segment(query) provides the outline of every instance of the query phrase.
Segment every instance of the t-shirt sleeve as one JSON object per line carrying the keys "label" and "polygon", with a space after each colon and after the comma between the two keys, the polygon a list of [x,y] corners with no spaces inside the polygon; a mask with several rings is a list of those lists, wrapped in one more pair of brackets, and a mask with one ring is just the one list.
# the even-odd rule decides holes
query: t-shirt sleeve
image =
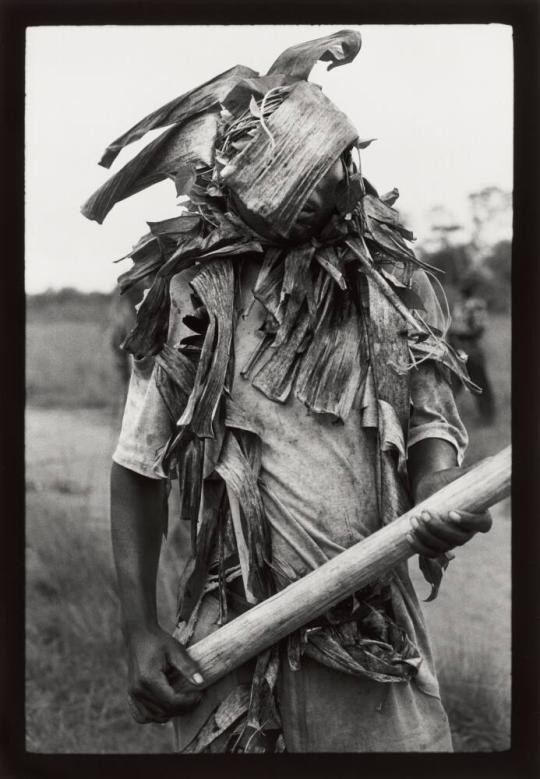
{"label": "t-shirt sleeve", "polygon": [[160,450],[167,442],[173,431],[174,423],[169,414],[156,384],[154,359],[150,357],[132,361],[132,369],[120,434],[113,456],[115,462],[144,476],[152,478],[166,478],[166,474],[155,464]]}
{"label": "t-shirt sleeve", "polygon": [[[176,428],[176,420],[172,419],[156,383],[155,376],[156,369],[153,356],[139,360],[132,360],[132,371],[126,401],[120,435],[113,456],[115,462],[144,476],[159,479],[168,477],[156,462],[161,451]],[[190,269],[177,275],[171,280],[170,291],[170,307],[168,337],[167,342],[175,347],[185,335],[190,334],[188,329],[182,321],[183,316],[193,310],[190,294],[189,282],[196,271]]]}
{"label": "t-shirt sleeve", "polygon": [[[439,438],[447,441],[455,447],[458,465],[462,464],[468,441],[468,435],[459,414],[447,370],[439,368],[434,360],[426,360],[411,370],[411,382],[410,386],[412,411],[409,425],[408,448],[427,438]],[[430,326],[444,333],[445,325],[444,317],[438,299],[428,278],[424,271],[416,271],[412,280],[412,288],[423,303],[424,309],[420,314]]]}

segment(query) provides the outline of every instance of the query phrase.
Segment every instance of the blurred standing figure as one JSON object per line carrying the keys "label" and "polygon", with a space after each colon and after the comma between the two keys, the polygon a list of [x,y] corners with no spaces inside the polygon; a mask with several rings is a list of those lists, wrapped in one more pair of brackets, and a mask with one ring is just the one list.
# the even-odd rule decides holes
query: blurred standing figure
{"label": "blurred standing figure", "polygon": [[[461,290],[462,296],[454,308],[450,333],[450,342],[455,349],[463,351],[468,357],[467,367],[471,379],[482,389],[482,393],[474,395],[477,405],[478,412],[484,424],[492,424],[496,414],[494,395],[487,371],[485,350],[481,341],[488,323],[487,305],[485,299],[480,295],[478,287],[480,282],[474,278],[466,281]],[[461,391],[461,386],[455,386],[456,395]]]}

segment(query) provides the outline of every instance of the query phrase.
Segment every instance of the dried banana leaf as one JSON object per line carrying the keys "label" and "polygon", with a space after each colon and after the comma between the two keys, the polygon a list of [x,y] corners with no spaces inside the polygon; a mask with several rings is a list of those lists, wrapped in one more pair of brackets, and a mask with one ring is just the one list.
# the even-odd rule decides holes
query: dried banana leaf
{"label": "dried banana leaf", "polygon": [[159,275],[170,277],[191,266],[196,262],[208,261],[222,257],[251,253],[259,253],[263,251],[260,242],[235,231],[232,225],[226,231],[218,227],[204,237],[197,235],[187,239],[179,244],[177,249],[162,267]]}
{"label": "dried banana leaf", "polygon": [[143,261],[148,255],[153,253],[156,243],[156,238],[151,233],[147,233],[140,238],[138,242],[134,245],[130,251],[118,259],[113,261],[114,263],[118,263],[130,257],[135,262]]}
{"label": "dried banana leaf", "polygon": [[[180,509],[179,516],[181,520],[189,521],[196,530],[198,521],[202,490],[204,454],[205,441],[194,436],[180,454],[178,464],[178,476],[180,488]],[[208,543],[201,532],[197,537],[193,552],[199,556],[199,549],[203,542]]]}
{"label": "dried banana leaf", "polygon": [[191,164],[187,164],[182,166],[178,169],[174,178],[174,181],[177,197],[184,196],[189,196],[196,182],[197,176],[197,171],[195,165]]}
{"label": "dried banana leaf", "polygon": [[402,236],[408,240],[414,240],[414,236],[412,232],[406,228],[401,223],[398,210],[392,208],[381,199],[377,198],[372,195],[366,194],[362,201],[365,215],[370,218],[378,220],[398,231]]}
{"label": "dried banana leaf", "polygon": [[404,433],[399,420],[392,406],[384,400],[379,399],[377,403],[378,407],[378,416],[379,444],[381,451],[386,452],[392,451],[397,452],[398,473],[406,474],[406,465],[407,457],[405,444]]}
{"label": "dried banana leaf", "polygon": [[247,210],[265,220],[276,231],[286,237],[310,193],[340,155],[357,138],[357,132],[345,114],[335,107],[316,85],[300,82],[291,91],[289,95],[266,121],[267,131],[260,128],[252,141],[220,172],[225,184],[233,190]]}
{"label": "dried banana leaf", "polygon": [[224,386],[232,344],[234,297],[234,273],[231,261],[226,259],[208,262],[190,283],[208,313],[209,321],[193,389],[184,412],[179,422],[179,426],[189,426],[196,436],[214,438],[214,433],[212,424]]}
{"label": "dried banana leaf", "polygon": [[361,173],[350,175],[349,180],[345,179],[338,183],[335,196],[336,202],[336,208],[341,215],[351,214],[364,193],[364,188]]}
{"label": "dried banana leaf", "polygon": [[267,565],[270,559],[270,540],[262,501],[257,481],[257,477],[233,430],[229,429],[225,438],[220,459],[216,466],[216,471],[226,483],[231,511],[240,522],[242,537],[236,537],[239,550],[245,541],[248,553],[248,565],[247,588],[259,601],[269,595],[269,581],[267,573]]}
{"label": "dried banana leaf", "polygon": [[419,566],[424,578],[431,586],[431,590],[429,595],[424,602],[428,602],[433,601],[437,597],[443,577],[443,573],[447,568],[452,557],[446,554],[433,558],[428,558],[419,554]]}
{"label": "dried banana leaf", "polygon": [[[410,310],[421,311],[425,312],[425,304],[421,297],[412,289],[405,287],[397,287],[396,292],[401,300]],[[385,273],[384,269],[380,269],[382,274],[389,278],[390,274]],[[389,280],[394,284],[395,276],[391,276]]]}
{"label": "dried banana leaf", "polygon": [[425,359],[433,360],[447,368],[471,391],[476,394],[480,394],[483,390],[470,379],[466,366],[466,361],[460,358],[454,349],[445,341],[440,337],[430,335],[422,341],[413,338],[410,343],[410,350],[414,361]]}
{"label": "dried banana leaf", "polygon": [[285,50],[270,67],[268,74],[286,74],[290,81],[295,80],[308,79],[312,69],[317,61],[329,61],[328,70],[352,62],[361,48],[361,36],[359,32],[351,30],[341,30],[333,34],[292,46]]}
{"label": "dried banana leaf", "polygon": [[258,389],[269,398],[274,401],[284,403],[289,396],[297,373],[299,360],[299,352],[310,323],[310,316],[305,305],[301,311],[296,325],[288,341],[275,348],[269,347],[267,353],[271,354],[265,364],[254,373],[251,384]]}
{"label": "dried banana leaf", "polygon": [[362,387],[362,395],[360,404],[362,427],[367,428],[378,428],[378,417],[379,409],[377,400],[375,383],[374,379],[372,366],[370,365],[367,370],[365,378]]}
{"label": "dried banana leaf", "polygon": [[102,223],[106,216],[116,203],[146,188],[167,178],[174,178],[180,168],[185,164],[192,163],[212,164],[218,117],[216,112],[196,117],[183,125],[170,128],[149,144],[136,156],[101,186],[83,205],[81,211],[89,219]]}
{"label": "dried banana leaf", "polygon": [[140,306],[137,313],[137,321],[135,326],[130,332],[121,347],[138,358],[153,355],[160,351],[167,337],[170,300],[169,295],[169,285],[168,280],[157,276]]}
{"label": "dried banana leaf", "polygon": [[207,310],[204,306],[199,306],[192,313],[185,316],[182,321],[192,330],[198,334],[203,334],[205,333],[209,323],[209,318]]}
{"label": "dried banana leaf", "polygon": [[315,250],[313,246],[308,245],[290,251],[286,257],[284,267],[283,280],[280,295],[280,302],[284,310],[282,320],[276,334],[272,347],[276,348],[282,345],[289,338],[303,302],[308,298],[313,300],[313,294],[310,267]]}
{"label": "dried banana leaf", "polygon": [[[183,620],[187,620],[197,606],[208,585],[208,573],[219,517],[226,501],[225,486],[222,480],[205,480],[204,485],[204,493],[198,516],[192,515],[188,518],[192,519],[191,528],[192,551],[196,559],[192,572],[185,585],[179,617]],[[201,446],[206,445],[205,441],[198,441]],[[180,490],[184,487],[180,482]]]}
{"label": "dried banana leaf", "polygon": [[253,290],[254,294],[260,292],[267,280],[271,271],[276,268],[277,264],[284,254],[284,250],[274,247],[270,247],[265,252],[255,285]]}
{"label": "dried banana leaf", "polygon": [[396,683],[404,681],[400,676],[369,668],[354,658],[331,636],[322,630],[309,634],[308,642],[304,650],[304,654],[333,669],[353,675],[369,678],[380,683]]}
{"label": "dried banana leaf", "polygon": [[137,262],[128,270],[119,276],[117,280],[121,293],[123,293],[127,291],[140,281],[154,273],[161,267],[165,260],[157,241],[152,244],[152,253],[148,252],[146,258]]}
{"label": "dried banana leaf", "polygon": [[235,85],[221,102],[222,104],[232,115],[237,116],[247,109],[253,97],[259,98],[263,97],[270,90],[283,85],[285,82],[285,76],[277,74],[276,75],[253,78],[246,78],[241,80]]}
{"label": "dried banana leaf", "polygon": [[203,475],[204,479],[211,478],[215,478],[215,469],[221,455],[223,445],[227,431],[225,423],[226,414],[225,409],[225,404],[227,396],[225,391],[218,404],[218,409],[213,421],[213,426],[214,438],[205,438],[205,455]]}
{"label": "dried banana leaf", "polygon": [[187,214],[181,216],[157,222],[149,222],[150,233],[142,237],[127,257],[131,257],[134,263],[132,267],[118,278],[121,292],[125,292],[139,281],[156,272],[165,262],[175,250],[180,239],[185,241],[200,229],[200,216]]}
{"label": "dried banana leaf", "polygon": [[207,721],[196,737],[182,752],[186,754],[198,753],[202,751],[238,721],[248,710],[250,698],[250,690],[248,684],[241,684],[234,688]]}
{"label": "dried banana leaf", "polygon": [[174,236],[179,238],[188,234],[194,232],[200,228],[202,221],[199,214],[184,213],[179,216],[155,222],[147,222],[152,235],[158,238],[165,236],[169,237]]}
{"label": "dried banana leaf", "polygon": [[260,363],[263,356],[269,348],[273,340],[275,333],[275,328],[270,332],[265,332],[261,338],[260,342],[249,357],[247,361],[241,369],[240,374],[245,379],[251,379],[253,370],[258,366],[260,367]]}
{"label": "dried banana leaf", "polygon": [[241,66],[235,66],[192,90],[174,99],[145,117],[109,145],[105,151],[99,163],[104,167],[109,168],[120,151],[129,144],[141,138],[150,130],[171,125],[178,125],[203,112],[208,111],[218,106],[239,80],[258,76],[257,72],[247,67]]}
{"label": "dried banana leaf", "polygon": [[[234,401],[232,397],[227,396],[225,406],[226,411],[225,424],[227,428],[233,428],[239,431],[243,431],[261,439],[263,435],[263,427],[257,419],[248,416],[243,408]],[[258,475],[258,470],[255,466],[254,461],[250,462],[256,473]]]}
{"label": "dried banana leaf", "polygon": [[411,277],[410,271],[404,263],[399,263],[393,258],[388,259],[388,257],[383,255],[384,259],[380,261],[375,260],[375,264],[381,275],[395,287],[398,292],[402,290],[409,289],[410,285]]}
{"label": "dried banana leaf", "polygon": [[330,245],[319,248],[316,253],[315,258],[317,262],[321,265],[334,280],[342,290],[346,290],[347,286],[344,274],[344,268],[345,264],[343,254],[338,252],[335,246]]}
{"label": "dried banana leaf", "polygon": [[379,198],[370,194],[366,194],[363,199],[363,205],[365,213],[369,216],[394,227],[399,226],[399,212],[386,204]]}
{"label": "dried banana leaf", "polygon": [[[281,290],[283,278],[283,268],[277,260],[273,266],[265,261],[261,267],[253,292],[254,296],[264,307],[269,314],[279,323],[283,320],[283,308],[281,296]],[[273,258],[277,257],[279,259],[282,254],[272,253]],[[268,251],[266,257],[271,253]]]}
{"label": "dried banana leaf", "polygon": [[313,631],[307,634],[307,643],[305,649],[305,654],[332,668],[350,674],[369,678],[382,683],[396,683],[408,681],[416,675],[421,660],[418,651],[405,635],[404,631],[400,631],[397,643],[401,645],[399,648],[385,642],[358,636],[354,642],[342,637],[346,624],[331,631],[325,630]]}
{"label": "dried banana leaf", "polygon": [[[179,351],[164,343],[162,350],[155,358],[156,364],[160,366],[167,375],[174,386],[178,388],[179,395],[182,399],[182,408],[186,403],[194,384],[196,370],[191,360],[189,359]],[[182,409],[179,409],[175,414],[175,419],[177,419]]]}
{"label": "dried banana leaf", "polygon": [[302,360],[295,387],[295,395],[311,410],[317,413],[331,415],[344,421],[348,415],[361,384],[363,371],[362,346],[362,331],[356,307],[349,297],[341,293],[333,283],[328,292],[324,306],[320,312],[317,325],[312,339]]}
{"label": "dried banana leaf", "polygon": [[393,188],[393,189],[386,193],[380,196],[380,200],[390,207],[393,206],[399,197],[399,191],[397,188]]}
{"label": "dried banana leaf", "polygon": [[368,315],[363,319],[367,329],[368,343],[371,364],[377,367],[375,378],[377,400],[385,401],[394,409],[404,434],[407,429],[410,409],[408,381],[403,375],[403,369],[409,364],[409,347],[407,336],[406,324],[399,313],[373,280],[361,274],[359,279],[362,298],[367,306]]}
{"label": "dried banana leaf", "polygon": [[[280,725],[280,719],[275,704],[273,691],[276,683],[279,666],[279,659],[278,648],[275,646],[262,653],[257,657],[256,665],[252,680],[250,702],[246,724],[246,730],[251,729],[257,733],[264,730],[277,729]],[[248,747],[250,742],[248,738],[245,752],[259,751]]]}
{"label": "dried banana leaf", "polygon": [[390,227],[386,224],[366,214],[366,218],[368,230],[368,236],[385,251],[391,255],[399,259],[417,262],[416,258],[413,252],[407,245],[398,231]]}

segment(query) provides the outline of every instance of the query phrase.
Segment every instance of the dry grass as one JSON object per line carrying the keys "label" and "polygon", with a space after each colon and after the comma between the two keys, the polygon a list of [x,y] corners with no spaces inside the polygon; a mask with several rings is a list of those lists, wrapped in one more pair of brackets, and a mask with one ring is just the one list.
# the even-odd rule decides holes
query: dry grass
{"label": "dry grass", "polygon": [[[433,602],[424,605],[423,610],[433,645],[442,698],[450,720],[455,751],[499,751],[509,748],[511,679],[510,534],[509,506],[506,500],[493,509],[494,525],[489,535],[477,537],[464,547],[458,550],[446,573],[438,598]],[[421,597],[425,597],[429,590],[412,562],[411,569],[414,583]]]}
{"label": "dry grass", "polygon": [[103,324],[84,322],[31,322],[27,323],[26,342],[26,381],[27,401],[33,405],[70,408],[87,407],[111,407],[120,390],[113,368],[111,353],[106,340],[106,329]]}
{"label": "dry grass", "polygon": [[165,752],[170,748],[170,735],[159,726],[139,727],[132,722],[125,705],[125,661],[119,631],[118,604],[112,572],[112,562],[107,535],[91,524],[90,517],[76,505],[76,515],[66,494],[51,491],[46,494],[34,493],[29,496],[27,508],[28,525],[27,572],[28,578],[26,656],[27,682],[27,750],[37,752]]}
{"label": "dry grass", "polygon": [[449,673],[443,669],[440,678],[442,697],[451,724],[454,748],[456,752],[487,752],[508,750],[510,746],[510,676],[502,676],[491,651],[484,655],[477,651],[473,652],[468,647],[461,658],[456,653],[449,660],[459,668],[459,679],[456,673]]}
{"label": "dry grass", "polygon": [[[455,751],[500,751],[510,747],[511,670],[511,538],[510,505],[508,499],[493,509],[494,527],[488,535],[475,538],[471,543],[456,552],[456,558],[450,565],[438,599],[424,609],[434,646],[443,700],[450,719]],[[502,449],[511,441],[511,395],[510,374],[511,344],[510,317],[503,315],[491,316],[489,329],[484,338],[488,372],[496,395],[497,418],[492,426],[479,425],[474,398],[470,393],[462,393],[459,402],[460,410],[470,435],[470,443],[465,462],[465,466]]]}

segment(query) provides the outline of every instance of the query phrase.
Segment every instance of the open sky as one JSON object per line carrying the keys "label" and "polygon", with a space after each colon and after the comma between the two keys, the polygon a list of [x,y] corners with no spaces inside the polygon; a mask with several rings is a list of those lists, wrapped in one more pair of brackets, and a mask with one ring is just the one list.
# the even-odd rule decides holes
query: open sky
{"label": "open sky", "polygon": [[[87,291],[112,289],[117,276],[128,264],[113,265],[146,231],[146,222],[173,216],[178,211],[173,182],[163,182],[116,205],[101,226],[81,216],[80,206],[94,190],[161,131],[155,131],[122,152],[109,172],[96,164],[106,146],[146,114],[230,67],[242,63],[264,74],[284,48],[344,28],[343,24],[330,25],[160,26],[121,26],[37,27],[27,30],[26,129],[26,288],[29,293],[70,286]],[[500,25],[368,25],[359,27],[364,44],[353,63],[328,72],[325,65],[318,64],[309,79],[322,85],[325,94],[350,116],[361,137],[378,139],[362,155],[363,172],[381,193],[397,186],[401,194],[398,204],[421,243],[427,231],[429,209],[442,204],[464,222],[467,218],[467,194],[491,185],[512,190],[513,79],[511,27]]]}

